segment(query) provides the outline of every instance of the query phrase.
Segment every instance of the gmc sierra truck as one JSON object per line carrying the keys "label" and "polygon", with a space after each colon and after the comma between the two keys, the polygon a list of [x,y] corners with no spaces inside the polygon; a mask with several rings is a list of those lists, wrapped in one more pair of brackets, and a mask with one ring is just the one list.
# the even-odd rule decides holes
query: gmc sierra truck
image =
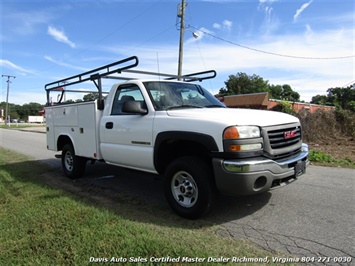
{"label": "gmc sierra truck", "polygon": [[[47,96],[47,105],[45,109],[47,149],[61,152],[60,156],[64,173],[70,178],[77,178],[83,175],[87,161],[99,161],[118,166],[152,173],[162,176],[166,198],[171,208],[180,216],[191,219],[199,218],[211,209],[217,192],[232,195],[250,195],[264,192],[291,183],[304,173],[308,164],[308,146],[302,142],[302,132],[300,122],[296,117],[279,112],[228,108],[209,92],[196,82],[215,77],[217,73],[212,70],[180,76],[131,69],[138,65],[138,58],[133,56],[123,60],[45,85]],[[63,97],[67,92],[89,93],[80,89],[70,89],[75,85],[92,81],[96,86],[97,100],[67,104],[62,102]],[[120,79],[122,83],[114,84],[108,93],[103,91],[103,79]],[[137,79],[139,75],[148,76],[155,75],[159,78]],[[51,93],[56,93],[58,100],[55,104],[52,100]]]}

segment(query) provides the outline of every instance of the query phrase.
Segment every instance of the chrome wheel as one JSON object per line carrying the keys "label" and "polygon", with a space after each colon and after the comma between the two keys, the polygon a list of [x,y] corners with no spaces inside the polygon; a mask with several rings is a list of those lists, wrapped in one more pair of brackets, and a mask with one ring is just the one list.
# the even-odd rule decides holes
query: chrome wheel
{"label": "chrome wheel", "polygon": [[195,204],[198,198],[198,188],[193,177],[187,172],[183,171],[178,171],[173,177],[171,181],[171,188],[172,194],[175,199],[177,203],[184,207],[189,208],[193,207]]}

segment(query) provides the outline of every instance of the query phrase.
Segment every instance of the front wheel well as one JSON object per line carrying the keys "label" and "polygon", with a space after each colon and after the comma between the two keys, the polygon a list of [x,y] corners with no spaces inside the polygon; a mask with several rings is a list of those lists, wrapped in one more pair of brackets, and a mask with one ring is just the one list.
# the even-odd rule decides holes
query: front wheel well
{"label": "front wheel well", "polygon": [[210,164],[211,162],[211,151],[206,147],[203,144],[192,141],[186,140],[173,139],[169,139],[161,143],[158,148],[154,157],[155,159],[155,167],[159,174],[163,174],[170,163],[178,158],[188,156],[194,156],[198,157],[202,160]]}

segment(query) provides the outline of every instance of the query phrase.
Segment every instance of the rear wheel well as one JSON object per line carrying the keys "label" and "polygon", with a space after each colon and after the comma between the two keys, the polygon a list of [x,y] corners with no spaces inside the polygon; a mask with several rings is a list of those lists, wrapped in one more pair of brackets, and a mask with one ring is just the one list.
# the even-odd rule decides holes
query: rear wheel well
{"label": "rear wheel well", "polygon": [[62,135],[60,136],[59,137],[57,143],[57,149],[58,151],[62,150],[65,145],[68,144],[72,144],[72,143],[71,139],[67,136],[66,135]]}

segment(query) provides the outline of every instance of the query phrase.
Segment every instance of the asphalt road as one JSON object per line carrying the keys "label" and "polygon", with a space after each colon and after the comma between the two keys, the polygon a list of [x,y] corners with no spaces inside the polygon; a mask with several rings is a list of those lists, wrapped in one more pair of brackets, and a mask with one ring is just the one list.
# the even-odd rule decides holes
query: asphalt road
{"label": "asphalt road", "polygon": [[[218,232],[222,237],[248,240],[263,249],[274,252],[282,251],[289,258],[297,257],[304,258],[311,264],[342,265],[355,265],[355,170],[349,169],[310,166],[307,170],[307,174],[300,177],[298,181],[288,186],[258,196],[238,198],[233,198],[221,196],[214,211],[204,219],[218,225]],[[158,204],[164,208],[168,208],[161,187],[161,182],[155,178],[144,178],[152,175],[126,170],[99,163],[87,168],[86,177],[81,182],[104,189],[112,189],[116,192],[128,193],[134,197],[141,198],[143,202]],[[60,160],[53,158],[56,152],[46,151],[45,134],[4,129],[0,129],[0,146],[8,148],[28,155],[48,165],[60,173]],[[352,257],[352,263],[336,263],[344,257]],[[314,263],[319,259],[329,262],[323,263]]]}

